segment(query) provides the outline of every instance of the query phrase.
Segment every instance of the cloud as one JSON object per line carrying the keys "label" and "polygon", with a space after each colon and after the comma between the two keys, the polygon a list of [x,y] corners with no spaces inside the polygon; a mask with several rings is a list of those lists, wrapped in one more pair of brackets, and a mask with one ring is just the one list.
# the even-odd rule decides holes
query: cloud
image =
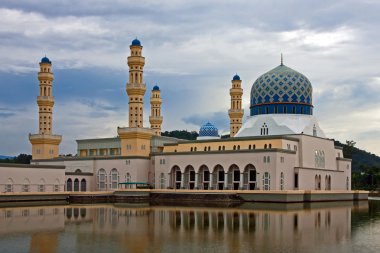
{"label": "cloud", "polygon": [[[2,57],[0,64],[0,96],[1,106],[13,110],[0,110],[0,122],[3,127],[0,136],[0,143],[7,143],[7,147],[0,147],[0,152],[10,152],[17,155],[19,150],[24,152],[31,151],[26,136],[37,128],[37,109],[35,98],[38,92],[38,62],[45,54],[52,60],[55,77],[53,87],[56,103],[54,110],[55,132],[63,135],[62,152],[75,153],[75,139],[111,136],[116,135],[116,127],[127,125],[128,99],[124,90],[128,75],[127,59],[130,41],[137,36],[143,43],[143,54],[146,58],[144,77],[148,87],[145,99],[144,125],[148,126],[150,88],[157,83],[162,91],[163,102],[164,130],[183,129],[198,130],[203,121],[212,120],[222,131],[229,128],[227,112],[230,102],[229,91],[232,76],[237,72],[243,80],[243,107],[248,108],[251,84],[262,74],[278,65],[280,61],[280,52],[284,53],[286,65],[306,75],[313,85],[315,112],[328,136],[343,140],[352,139],[380,155],[380,148],[371,142],[380,141],[375,129],[379,125],[377,96],[380,85],[378,70],[378,62],[380,51],[378,28],[380,24],[380,4],[376,1],[257,1],[183,1],[179,0],[151,1],[114,1],[110,4],[102,0],[62,1],[2,0],[0,6],[0,53]],[[24,124],[25,120],[34,123]]]}
{"label": "cloud", "polygon": [[229,131],[229,118],[227,112],[214,112],[212,113],[191,115],[187,117],[184,117],[183,120],[185,123],[190,124],[197,126],[200,128],[200,126],[208,122],[212,123],[214,125],[219,129],[220,133],[224,132]]}

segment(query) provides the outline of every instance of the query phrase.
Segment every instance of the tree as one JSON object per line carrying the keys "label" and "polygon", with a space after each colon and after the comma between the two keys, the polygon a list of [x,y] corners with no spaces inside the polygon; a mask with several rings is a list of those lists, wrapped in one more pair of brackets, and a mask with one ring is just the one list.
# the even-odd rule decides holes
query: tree
{"label": "tree", "polygon": [[20,154],[14,159],[15,161],[15,163],[28,164],[30,164],[31,159],[32,161],[32,156],[27,154]]}
{"label": "tree", "polygon": [[356,142],[352,140],[351,140],[346,140],[346,144],[343,148],[343,153],[344,157],[352,159],[354,152],[355,154],[356,148],[355,149]]}

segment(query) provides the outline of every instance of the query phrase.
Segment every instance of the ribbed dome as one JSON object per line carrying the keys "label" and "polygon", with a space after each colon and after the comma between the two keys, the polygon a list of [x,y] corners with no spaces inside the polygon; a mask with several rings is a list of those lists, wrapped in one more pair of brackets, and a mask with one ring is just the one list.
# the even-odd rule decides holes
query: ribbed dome
{"label": "ribbed dome", "polygon": [[155,85],[153,88],[154,91],[159,91],[159,89],[160,91],[159,86]]}
{"label": "ribbed dome", "polygon": [[312,87],[310,82],[306,76],[282,64],[277,67],[260,76],[254,83],[251,89],[251,116],[260,114],[281,113],[308,114],[312,114]]}
{"label": "ribbed dome", "polygon": [[51,60],[50,62],[49,58],[47,58],[46,56],[41,59],[41,63],[50,63],[51,65]]}
{"label": "ribbed dome", "polygon": [[236,74],[235,74],[233,78],[233,80],[240,80],[240,76]]}
{"label": "ribbed dome", "polygon": [[218,130],[214,125],[209,122],[207,122],[207,123],[201,126],[199,133],[199,137],[219,137]]}
{"label": "ribbed dome", "polygon": [[137,38],[133,40],[131,44],[133,46],[141,46],[141,43]]}

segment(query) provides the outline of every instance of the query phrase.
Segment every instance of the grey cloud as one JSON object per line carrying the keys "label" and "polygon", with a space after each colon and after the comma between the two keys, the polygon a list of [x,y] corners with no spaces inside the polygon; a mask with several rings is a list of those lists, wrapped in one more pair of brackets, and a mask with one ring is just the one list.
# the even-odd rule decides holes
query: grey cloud
{"label": "grey cloud", "polygon": [[200,127],[202,125],[207,122],[209,122],[213,124],[221,131],[228,131],[229,123],[229,119],[227,113],[228,112],[215,112],[213,113],[199,114],[191,115],[187,117],[184,117],[183,120],[186,123],[196,125]]}

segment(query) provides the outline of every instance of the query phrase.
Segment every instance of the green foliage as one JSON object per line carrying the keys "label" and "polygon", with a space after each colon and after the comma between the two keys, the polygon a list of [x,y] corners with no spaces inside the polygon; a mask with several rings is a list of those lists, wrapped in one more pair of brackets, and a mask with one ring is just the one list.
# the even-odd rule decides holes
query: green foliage
{"label": "green foliage", "polygon": [[352,159],[352,189],[373,190],[380,190],[380,157],[355,147],[356,142],[351,140],[352,141],[346,141],[346,144],[343,144],[335,140],[335,145],[343,147],[343,153],[344,157]]}
{"label": "green foliage", "polygon": [[31,159],[32,161],[32,156],[27,154],[19,154],[18,156],[10,159],[8,158],[4,159],[0,159],[0,163],[11,163],[26,164],[30,164]]}
{"label": "green foliage", "polygon": [[175,130],[173,131],[166,131],[161,133],[162,136],[174,137],[175,138],[187,140],[196,140],[197,136],[198,138],[198,134],[196,131],[192,131],[190,132],[186,130]]}
{"label": "green foliage", "polygon": [[338,141],[335,141],[335,145],[338,146],[343,147],[343,157],[352,159],[352,170],[353,172],[357,172],[361,171],[361,168],[374,168],[380,171],[380,157],[359,148],[355,147],[356,142],[352,141],[346,141],[346,144],[343,144]]}

